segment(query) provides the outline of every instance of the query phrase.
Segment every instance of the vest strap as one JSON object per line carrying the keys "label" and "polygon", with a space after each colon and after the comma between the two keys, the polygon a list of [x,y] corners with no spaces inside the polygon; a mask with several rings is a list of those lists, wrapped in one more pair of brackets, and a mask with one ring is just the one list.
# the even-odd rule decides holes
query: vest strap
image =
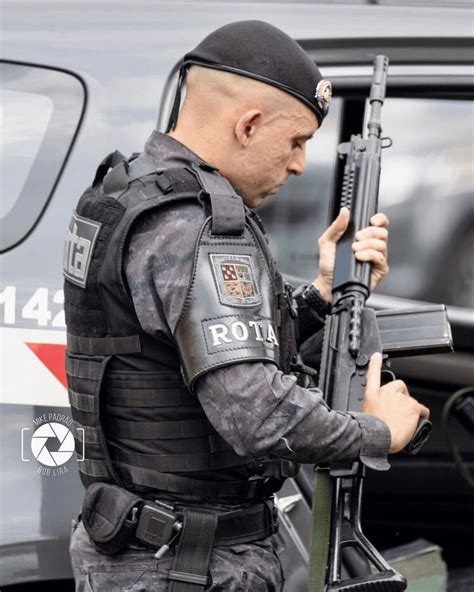
{"label": "vest strap", "polygon": [[104,193],[110,196],[117,197],[128,188],[128,166],[127,162],[121,162],[111,170],[103,179],[103,187]]}
{"label": "vest strap", "polygon": [[113,168],[119,164],[128,160],[122,153],[117,150],[113,151],[115,152],[109,154],[102,160],[97,169],[92,185],[94,187],[99,184],[103,180],[107,173],[110,168]]}
{"label": "vest strap", "polygon": [[[113,466],[104,434],[100,423],[99,412],[99,402],[101,394],[101,387],[105,370],[112,356],[105,356],[98,360],[86,360],[74,358],[66,355],[66,370],[68,377],[79,378],[84,378],[90,380],[94,388],[94,392],[89,394],[81,393],[75,391],[69,390],[74,421],[81,421],[76,412],[75,404],[79,407],[79,411],[86,411],[90,419],[82,418],[86,425],[83,427],[92,427],[96,429],[97,443],[92,444],[90,448],[97,448],[93,458],[97,459],[96,454],[99,454],[102,459],[95,469],[100,472],[100,478],[104,477],[112,480],[120,485],[121,481]],[[78,463],[82,474],[87,474],[84,466],[80,466],[87,461],[83,460]],[[81,443],[80,439],[76,438],[76,451]],[[89,420],[93,422],[91,426]],[[89,470],[95,470],[93,467]]]}
{"label": "vest strap", "polygon": [[225,482],[217,482],[194,479],[133,466],[120,462],[115,462],[115,467],[123,479],[129,483],[128,487],[132,488],[138,486],[187,495],[194,495],[202,497],[237,498],[244,500],[249,500],[267,497],[276,491],[282,486],[280,481],[277,486],[275,481],[259,477],[253,477],[248,480]]}
{"label": "vest strap", "polygon": [[95,478],[107,479],[110,481],[114,481],[111,477],[110,473],[105,462],[97,460],[85,459],[82,461],[78,461],[78,466],[80,471],[87,476]]}
{"label": "vest strap", "polygon": [[109,355],[132,354],[141,353],[141,345],[139,335],[119,337],[104,337],[98,338],[77,336],[67,333],[67,349],[72,353],[87,355]]}
{"label": "vest strap", "polygon": [[80,360],[66,356],[66,372],[69,376],[77,378],[83,378],[96,381],[102,379],[103,365],[102,361]]}
{"label": "vest strap", "polygon": [[73,421],[72,427],[75,439],[82,443],[90,444],[95,445],[99,445],[98,433],[97,428],[89,426],[82,425],[75,421]]}
{"label": "vest strap", "polygon": [[205,436],[215,433],[215,431],[207,420],[196,419],[192,420],[171,421],[161,422],[129,421],[125,421],[109,419],[110,431],[114,438],[126,438],[138,440],[184,439]]}
{"label": "vest strap", "polygon": [[202,166],[197,166],[193,164],[192,167],[200,182],[205,193],[209,196],[211,205],[212,215],[212,222],[211,231],[213,235],[221,235],[240,236],[243,234],[245,225],[245,212],[242,199],[234,190],[231,185],[225,178]]}
{"label": "vest strap", "polygon": [[[148,453],[136,452],[135,447],[138,447],[142,441],[137,439],[131,440],[130,445],[134,446],[131,452],[123,452],[118,448],[114,448],[115,444],[119,447],[127,444],[124,438],[115,438],[116,434],[112,427],[104,431],[110,438],[110,447],[112,450],[112,457],[120,459],[128,463],[128,457],[124,458],[124,454],[139,454],[143,457],[141,460],[141,464],[155,471],[155,463],[151,461],[158,456],[165,459],[165,463],[161,463],[162,466],[157,466],[156,469],[166,470],[162,468],[176,459],[187,457],[192,459],[196,456],[213,454],[217,451],[229,450],[224,442],[217,436],[212,435],[190,438],[164,439],[160,440],[167,443],[166,449],[169,454],[157,454],[154,452]],[[88,458],[100,458],[97,454],[101,454],[99,440],[99,429],[94,425],[87,425],[81,424],[80,428],[84,427],[86,431],[82,434],[79,430],[75,435],[77,442],[83,444],[82,438],[86,438],[85,443],[87,446],[87,454]],[[86,439],[91,436],[90,442]]]}
{"label": "vest strap", "polygon": [[156,165],[148,161],[144,157],[141,153],[137,158],[133,159],[129,164],[128,169],[128,184],[134,181],[137,179],[157,172],[157,168]]}
{"label": "vest strap", "polygon": [[170,193],[173,189],[173,185],[171,181],[167,175],[162,171],[158,171],[155,183],[163,193],[164,194]]}
{"label": "vest strap", "polygon": [[105,384],[107,387],[120,388],[124,388],[124,386],[130,386],[134,385],[139,381],[141,388],[148,389],[161,390],[159,389],[179,388],[183,387],[183,380],[179,371],[162,370],[141,372],[135,371],[110,370],[105,378]]}
{"label": "vest strap", "polygon": [[[111,456],[115,461],[128,463],[132,466],[166,472],[188,472],[240,466],[246,463],[246,459],[236,454],[231,448],[223,449],[225,444],[216,444],[215,451],[210,454],[207,452],[188,454],[164,455],[155,455],[130,453],[115,449],[110,445],[110,452]],[[216,449],[218,445],[220,449]]]}
{"label": "vest strap", "polygon": [[129,389],[107,388],[107,404],[112,406],[131,407],[144,407],[142,408],[152,407],[197,406],[197,400],[189,392],[185,387],[180,389],[174,388],[167,389],[163,388],[159,390],[153,389]]}
{"label": "vest strap", "polygon": [[69,388],[69,399],[71,407],[80,411],[84,411],[90,413],[95,413],[98,411],[97,404],[97,397],[94,395],[90,395],[76,392]]}

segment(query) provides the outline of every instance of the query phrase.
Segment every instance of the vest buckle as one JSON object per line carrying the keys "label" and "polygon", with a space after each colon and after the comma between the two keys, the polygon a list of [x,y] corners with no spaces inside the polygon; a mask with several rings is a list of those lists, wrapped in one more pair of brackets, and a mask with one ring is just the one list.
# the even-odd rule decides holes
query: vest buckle
{"label": "vest buckle", "polygon": [[252,475],[247,481],[243,494],[243,500],[249,500],[254,499],[257,495],[257,491],[260,486],[267,482],[268,482],[269,478],[263,478],[258,475]]}

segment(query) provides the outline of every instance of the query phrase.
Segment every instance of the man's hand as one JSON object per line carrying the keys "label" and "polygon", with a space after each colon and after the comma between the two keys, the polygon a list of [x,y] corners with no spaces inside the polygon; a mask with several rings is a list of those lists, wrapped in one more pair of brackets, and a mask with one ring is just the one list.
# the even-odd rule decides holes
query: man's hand
{"label": "man's hand", "polygon": [[382,363],[382,354],[376,353],[371,358],[369,365],[365,395],[362,411],[368,414],[376,416],[388,425],[391,435],[391,444],[389,452],[394,453],[401,451],[410,441],[417,427],[420,418],[429,419],[429,409],[411,397],[404,382],[400,380],[393,381],[381,387],[380,382]]}
{"label": "man's hand", "polygon": [[[389,269],[387,262],[387,244],[389,219],[382,213],[377,213],[370,220],[370,226],[359,231],[355,236],[356,240],[353,244],[353,251],[357,260],[371,263],[371,292],[383,280],[388,273]],[[313,282],[324,298],[330,302],[332,301],[332,285],[336,254],[336,245],[346,230],[350,219],[350,214],[348,208],[342,208],[338,216],[320,237],[318,241],[319,249],[319,259],[320,275]]]}

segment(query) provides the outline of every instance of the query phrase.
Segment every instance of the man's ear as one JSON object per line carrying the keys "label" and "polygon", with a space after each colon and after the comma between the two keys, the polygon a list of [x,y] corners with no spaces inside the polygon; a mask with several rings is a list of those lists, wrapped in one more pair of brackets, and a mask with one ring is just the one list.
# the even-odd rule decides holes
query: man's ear
{"label": "man's ear", "polygon": [[262,112],[258,108],[244,112],[235,125],[234,131],[236,138],[240,145],[244,148],[247,148],[252,138],[255,134],[260,121],[261,120]]}

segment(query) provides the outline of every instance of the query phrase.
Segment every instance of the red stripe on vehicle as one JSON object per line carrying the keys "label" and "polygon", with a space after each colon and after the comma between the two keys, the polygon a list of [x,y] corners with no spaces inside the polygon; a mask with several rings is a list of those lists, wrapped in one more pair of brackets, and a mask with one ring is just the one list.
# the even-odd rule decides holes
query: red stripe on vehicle
{"label": "red stripe on vehicle", "polygon": [[65,387],[67,388],[66,374],[65,369],[65,355],[66,345],[62,344],[29,343],[28,343],[25,343],[36,356],[61,383]]}

